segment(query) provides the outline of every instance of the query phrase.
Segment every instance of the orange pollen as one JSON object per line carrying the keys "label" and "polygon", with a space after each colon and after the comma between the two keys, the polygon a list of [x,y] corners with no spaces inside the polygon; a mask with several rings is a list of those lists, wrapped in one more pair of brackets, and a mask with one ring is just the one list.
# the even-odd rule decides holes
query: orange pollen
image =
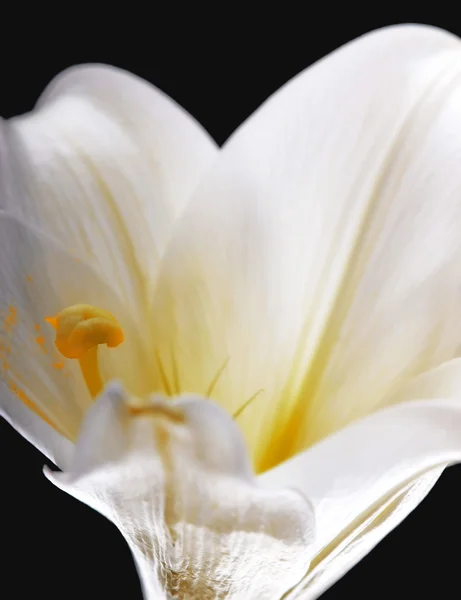
{"label": "orange pollen", "polygon": [[[80,304],[66,308],[55,316],[44,319],[52,325],[56,332],[55,345],[60,354],[66,358],[78,359],[85,380],[92,397],[96,397],[102,390],[103,382],[99,370],[97,349],[98,345],[104,344],[112,348],[116,347],[124,341],[123,331],[114,316],[108,312],[90,305]],[[62,367],[54,365],[58,368]]]}

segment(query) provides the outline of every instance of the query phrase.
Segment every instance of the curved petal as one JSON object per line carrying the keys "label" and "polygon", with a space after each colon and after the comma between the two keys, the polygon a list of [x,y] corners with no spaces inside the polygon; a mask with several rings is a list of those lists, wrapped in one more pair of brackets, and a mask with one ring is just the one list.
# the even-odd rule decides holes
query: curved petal
{"label": "curved petal", "polygon": [[280,598],[299,581],[309,565],[309,551],[313,538],[313,517],[309,504],[298,493],[287,490],[269,491],[259,487],[252,476],[244,445],[238,428],[222,410],[211,402],[195,397],[180,397],[171,402],[157,396],[144,403],[133,403],[118,385],[111,385],[88,412],[77,446],[74,461],[66,473],[46,472],[48,478],[60,488],[98,510],[117,525],[131,547],[141,578],[146,599],[181,597],[206,599],[219,598],[258,600]]}
{"label": "curved petal", "polygon": [[4,132],[9,153],[9,193],[5,201],[5,208],[40,228],[81,259],[89,262],[119,293],[132,311],[140,311],[140,318],[145,318],[145,303],[173,224],[216,152],[216,146],[200,126],[174,102],[152,86],[130,74],[109,66],[89,65],[72,68],[58,76],[47,88],[33,112],[7,122]]}
{"label": "curved petal", "polygon": [[116,315],[125,333],[126,342],[116,349],[100,348],[106,378],[111,379],[116,374],[125,380],[130,387],[144,394],[149,385],[146,353],[131,317],[126,311],[114,291],[107,287],[90,267],[68,254],[57,244],[39,232],[10,215],[0,212],[0,383],[0,405],[6,418],[30,440],[49,456],[55,453],[53,440],[47,440],[50,427],[38,426],[32,412],[66,438],[75,442],[85,412],[92,402],[80,371],[73,361],[63,359],[57,352],[54,345],[54,330],[45,321],[45,317],[55,314],[67,306],[80,303],[87,303],[102,307]]}
{"label": "curved petal", "polygon": [[[399,392],[396,401],[403,403],[377,412],[347,427],[259,477],[259,483],[275,488],[292,487],[307,495],[313,503],[316,520],[315,554],[309,572],[297,590],[300,598],[316,598],[364,556],[414,509],[430,490],[445,467],[461,460],[461,393],[459,383],[461,379],[461,360],[457,359],[426,373]],[[457,390],[457,397],[444,399],[440,394]]]}
{"label": "curved petal", "polygon": [[432,488],[444,469],[433,469],[394,494],[375,510],[370,512],[360,529],[352,532],[332,547],[312,561],[311,569],[303,580],[286,596],[287,600],[313,600],[322,594],[363,558],[422,501]]}
{"label": "curved petal", "polygon": [[268,101],[231,137],[214,168],[201,184],[177,230],[164,261],[154,305],[154,337],[171,388],[176,380],[181,389],[209,393],[231,412],[238,411],[251,396],[255,398],[239,419],[259,471],[265,470],[355,418],[378,408],[395,383],[456,355],[461,337],[455,323],[460,322],[461,241],[461,178],[458,166],[461,149],[461,45],[455,36],[426,26],[393,27],[367,35],[327,57],[287,84]]}

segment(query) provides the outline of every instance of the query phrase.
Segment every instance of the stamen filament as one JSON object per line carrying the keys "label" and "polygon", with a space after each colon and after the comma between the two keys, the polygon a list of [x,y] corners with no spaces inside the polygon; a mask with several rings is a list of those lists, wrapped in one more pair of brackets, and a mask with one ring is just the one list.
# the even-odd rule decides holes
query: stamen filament
{"label": "stamen filament", "polygon": [[232,416],[234,420],[238,418],[242,413],[258,395],[264,391],[265,390],[261,389],[254,394],[246,401],[234,412]]}
{"label": "stamen filament", "polygon": [[167,395],[169,396],[173,396],[173,392],[171,387],[158,350],[155,350],[155,355],[159,371],[160,377],[162,381],[162,384]]}
{"label": "stamen filament", "polygon": [[205,397],[210,397],[218,382],[220,378],[227,366],[229,362],[229,357],[227,357],[224,362],[220,367],[217,372],[210,384],[206,392],[205,393]]}
{"label": "stamen filament", "polygon": [[78,359],[81,370],[87,386],[90,393],[93,398],[97,397],[104,387],[103,381],[99,370],[98,353],[98,347],[95,346],[89,350]]}

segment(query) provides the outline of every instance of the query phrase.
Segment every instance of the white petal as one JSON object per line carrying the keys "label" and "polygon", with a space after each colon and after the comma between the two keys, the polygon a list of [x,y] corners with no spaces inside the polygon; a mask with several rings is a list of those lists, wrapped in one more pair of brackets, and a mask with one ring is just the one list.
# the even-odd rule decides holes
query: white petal
{"label": "white petal", "polygon": [[218,407],[209,401],[191,396],[178,398],[171,402],[158,396],[143,404],[144,414],[132,415],[133,405],[118,385],[111,385],[88,412],[77,446],[74,462],[67,473],[45,473],[57,486],[90,505],[113,521],[125,537],[134,555],[142,581],[145,598],[159,600],[173,597],[206,599],[217,598],[267,600],[281,597],[301,579],[309,566],[309,550],[313,540],[313,517],[309,504],[296,492],[285,490],[270,491],[258,486],[252,475],[238,426]]}
{"label": "white petal", "polygon": [[212,172],[205,178],[178,229],[164,262],[154,309],[154,333],[164,371],[184,389],[204,393],[224,364],[212,395],[230,411],[237,411],[250,396],[260,392],[240,418],[258,470],[268,468],[356,417],[377,408],[398,378],[415,374],[455,355],[461,336],[456,324],[460,322],[461,242],[461,172],[458,167],[461,156],[461,45],[453,35],[427,27],[407,26],[378,31],[353,42],[302,73],[273,96],[229,140]]}
{"label": "white petal", "polygon": [[299,585],[294,588],[291,593],[287,595],[287,600],[313,600],[319,597],[357,563],[378,543],[408,515],[425,498],[444,469],[433,469],[406,486],[394,494],[375,510],[370,511],[362,523],[362,527],[354,532],[347,532],[343,539],[338,539],[338,544],[313,561],[311,570]]}
{"label": "white petal", "polygon": [[16,218],[0,212],[0,383],[0,404],[2,412],[11,423],[51,458],[56,458],[60,466],[63,462],[53,449],[57,445],[49,438],[51,428],[37,425],[32,410],[69,440],[76,440],[83,416],[92,401],[75,361],[66,360],[57,353],[54,344],[54,330],[45,321],[45,317],[55,314],[68,305],[85,302],[106,308],[118,317],[126,336],[126,342],[116,349],[100,348],[111,378],[116,372],[141,393],[144,373],[148,371],[143,348],[135,326],[114,292],[101,281],[91,268],[67,253],[54,242]]}
{"label": "white petal", "polygon": [[50,460],[62,469],[67,469],[71,463],[74,455],[74,444],[59,433],[45,421],[22,402],[18,398],[1,380],[0,382],[0,415],[17,430],[20,434],[37,448]]}
{"label": "white petal", "polygon": [[3,129],[9,154],[9,193],[6,199],[6,208],[42,229],[81,259],[91,262],[100,275],[110,281],[133,311],[140,311],[140,317],[145,317],[145,303],[173,224],[216,152],[215,144],[190,116],[160,91],[134,76],[114,68],[96,65],[76,67],[65,72],[50,84],[32,113],[11,120]]}
{"label": "white petal", "polygon": [[[281,465],[259,477],[260,483],[276,488],[292,487],[307,495],[313,503],[316,520],[315,554],[309,572],[302,585],[297,588],[301,598],[316,598],[355,564],[414,509],[430,490],[445,466],[461,460],[461,396],[458,383],[461,378],[461,360],[457,359],[427,373],[407,387],[406,395],[400,392],[398,400],[405,403],[382,410],[349,426]],[[436,395],[453,390],[453,383],[458,391],[457,397],[449,399]]]}

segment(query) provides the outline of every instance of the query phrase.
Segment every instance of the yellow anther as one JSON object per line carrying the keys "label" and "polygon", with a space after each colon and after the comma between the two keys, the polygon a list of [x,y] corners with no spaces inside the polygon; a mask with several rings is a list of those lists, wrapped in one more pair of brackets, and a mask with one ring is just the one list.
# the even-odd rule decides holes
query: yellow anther
{"label": "yellow anther", "polygon": [[99,371],[98,363],[97,346],[104,343],[109,347],[115,347],[122,343],[124,339],[123,333],[116,319],[111,313],[94,307],[90,305],[80,304],[66,308],[55,316],[46,318],[56,331],[55,345],[59,352],[66,358],[78,359],[84,378],[93,397],[97,396],[103,388],[103,383]]}

